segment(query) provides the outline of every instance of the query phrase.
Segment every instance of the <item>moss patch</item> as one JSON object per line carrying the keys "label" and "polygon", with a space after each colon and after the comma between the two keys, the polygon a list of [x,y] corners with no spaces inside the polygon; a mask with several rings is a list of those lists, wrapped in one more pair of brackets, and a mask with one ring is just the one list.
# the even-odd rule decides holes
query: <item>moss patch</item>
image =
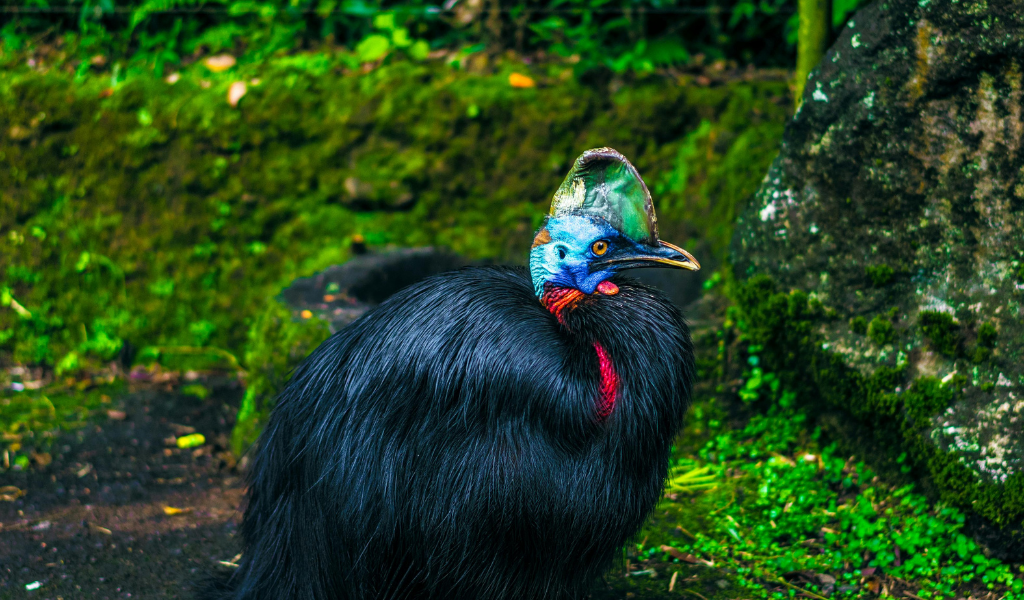
{"label": "moss patch", "polygon": [[[330,56],[292,56],[213,75],[197,64],[174,84],[141,75],[111,88],[108,78],[78,80],[57,71],[9,69],[0,79],[0,247],[0,366],[25,365],[59,370],[67,377],[98,370],[115,358],[131,359],[124,345],[141,349],[140,358],[177,369],[233,367],[228,355],[255,374],[271,349],[249,335],[264,321],[268,301],[293,280],[347,259],[351,239],[360,234],[369,247],[441,245],[471,257],[524,263],[532,234],[571,161],[584,149],[608,144],[629,155],[654,191],[664,237],[690,247],[698,236],[707,243],[696,251],[705,265],[723,257],[737,208],[755,189],[776,151],[789,104],[785,82],[755,82],[702,88],[652,76],[614,93],[579,83],[566,66],[540,65],[531,73],[542,85],[532,89],[512,89],[507,75],[522,64],[498,64],[485,73],[460,71],[439,63],[395,62],[364,74],[343,75]],[[248,92],[234,108],[225,99],[231,82],[249,81]],[[282,342],[302,335],[281,333]],[[0,369],[0,386],[11,378]]]}
{"label": "moss patch", "polygon": [[[942,450],[931,438],[936,418],[961,398],[968,383],[965,376],[954,376],[943,381],[931,376],[916,377],[904,366],[879,366],[867,373],[849,365],[845,356],[828,350],[817,330],[828,318],[804,292],[782,292],[768,276],[757,276],[740,285],[736,293],[750,342],[759,348],[767,369],[780,374],[791,389],[798,390],[802,405],[827,429],[860,455],[866,457],[875,468],[895,481],[921,481],[929,491],[948,503],[981,516],[1003,532],[990,540],[994,547],[1012,555],[1024,548],[1024,536],[1019,530],[1024,513],[1024,473],[1015,473],[998,482],[982,480],[955,452]],[[935,336],[947,335],[952,330],[959,336],[960,326],[945,313],[936,313],[939,326]],[[875,317],[866,330],[874,338],[880,328],[891,334],[889,318]],[[991,342],[991,331],[985,327],[984,340]]]}

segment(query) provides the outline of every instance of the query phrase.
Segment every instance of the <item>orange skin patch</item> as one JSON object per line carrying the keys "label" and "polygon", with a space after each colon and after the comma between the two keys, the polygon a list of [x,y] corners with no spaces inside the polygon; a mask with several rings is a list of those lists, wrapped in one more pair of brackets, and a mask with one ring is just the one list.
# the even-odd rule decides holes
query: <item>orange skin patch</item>
{"label": "orange skin patch", "polygon": [[551,240],[550,234],[546,228],[542,228],[536,235],[530,250],[539,246],[549,243]]}

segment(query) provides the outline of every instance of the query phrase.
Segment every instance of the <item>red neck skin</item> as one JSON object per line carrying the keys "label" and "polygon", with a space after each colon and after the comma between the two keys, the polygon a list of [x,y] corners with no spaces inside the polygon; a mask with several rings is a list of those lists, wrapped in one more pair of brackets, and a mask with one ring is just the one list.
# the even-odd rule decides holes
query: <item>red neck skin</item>
{"label": "red neck skin", "polygon": [[[603,422],[610,416],[614,409],[620,380],[610,356],[598,340],[594,340],[593,347],[598,359],[600,374],[599,392],[596,406],[598,421]],[[565,325],[564,316],[567,310],[572,310],[586,296],[580,291],[573,288],[546,285],[544,293],[541,299],[542,304],[557,318],[560,324]],[[617,293],[619,288],[614,288],[613,293]]]}

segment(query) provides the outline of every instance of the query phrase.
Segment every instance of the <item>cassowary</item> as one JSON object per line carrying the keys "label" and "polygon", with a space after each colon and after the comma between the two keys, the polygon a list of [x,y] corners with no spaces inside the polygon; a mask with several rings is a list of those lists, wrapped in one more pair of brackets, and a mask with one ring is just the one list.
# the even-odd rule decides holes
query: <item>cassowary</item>
{"label": "cassowary", "polygon": [[533,241],[529,268],[468,268],[430,278],[403,290],[326,341],[303,362],[284,389],[254,452],[242,525],[243,555],[231,577],[210,585],[200,597],[237,600],[334,599],[554,600],[579,598],[611,564],[625,542],[635,535],[660,497],[669,464],[671,445],[688,405],[694,367],[690,337],[679,311],[659,292],[616,275],[623,269],[654,266],[700,269],[689,253],[659,240],[651,196],[633,166],[619,152],[604,148],[584,152],[555,194],[549,216]]}

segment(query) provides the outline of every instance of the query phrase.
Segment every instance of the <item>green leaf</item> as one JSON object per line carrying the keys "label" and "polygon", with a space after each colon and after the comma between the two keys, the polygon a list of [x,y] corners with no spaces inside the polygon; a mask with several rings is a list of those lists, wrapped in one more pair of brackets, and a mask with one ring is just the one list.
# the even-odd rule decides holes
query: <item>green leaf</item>
{"label": "green leaf", "polygon": [[175,283],[173,279],[164,279],[153,282],[147,287],[152,294],[163,297],[169,296],[174,292]]}
{"label": "green leaf", "polygon": [[407,51],[410,56],[411,57],[416,60],[424,60],[429,56],[430,50],[429,44],[424,40],[420,39],[415,42]]}
{"label": "green leaf", "polygon": [[75,266],[75,270],[78,272],[82,272],[87,269],[91,261],[91,256],[89,252],[82,252]]}
{"label": "green leaf", "polygon": [[368,36],[358,43],[356,48],[356,52],[362,62],[373,62],[385,56],[391,50],[391,42],[389,38],[379,34],[374,34]]}
{"label": "green leaf", "polygon": [[392,31],[392,42],[395,47],[402,48],[409,47],[412,43],[411,39],[406,28],[397,28]]}
{"label": "green leaf", "polygon": [[387,12],[376,15],[373,20],[373,25],[375,28],[387,31],[391,31],[396,29],[395,17],[394,13]]}
{"label": "green leaf", "polygon": [[58,376],[67,373],[72,373],[78,370],[80,365],[79,360],[79,356],[77,352],[72,351],[65,355],[58,363],[55,367],[55,372]]}

